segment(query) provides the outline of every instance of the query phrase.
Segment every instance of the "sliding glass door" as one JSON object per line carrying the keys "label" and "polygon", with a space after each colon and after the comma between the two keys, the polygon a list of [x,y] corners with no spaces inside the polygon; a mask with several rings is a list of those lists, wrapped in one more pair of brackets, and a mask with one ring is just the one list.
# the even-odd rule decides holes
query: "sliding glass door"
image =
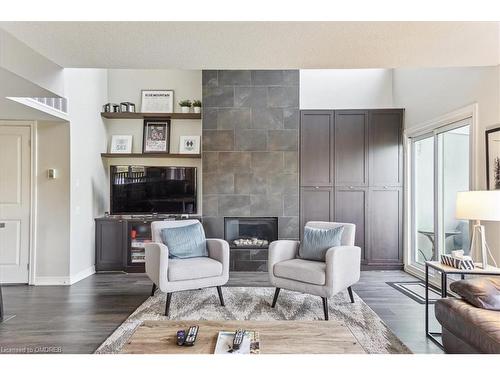
{"label": "sliding glass door", "polygon": [[428,133],[411,139],[411,255],[409,264],[421,269],[427,260],[439,260],[440,255],[454,250],[463,249],[465,253],[469,253],[469,222],[455,219],[455,207],[456,193],[460,191],[466,191],[470,189],[470,129],[471,118],[436,128]]}

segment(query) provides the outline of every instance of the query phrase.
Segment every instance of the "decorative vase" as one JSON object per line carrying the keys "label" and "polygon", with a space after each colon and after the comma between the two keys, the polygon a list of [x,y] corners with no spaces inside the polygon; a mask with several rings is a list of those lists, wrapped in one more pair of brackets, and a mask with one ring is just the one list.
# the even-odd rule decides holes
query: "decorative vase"
{"label": "decorative vase", "polygon": [[184,113],[189,113],[190,107],[184,106],[181,107],[181,112]]}
{"label": "decorative vase", "polygon": [[201,107],[195,106],[197,107],[193,107],[194,111],[194,113],[198,113],[197,114],[201,112]]}

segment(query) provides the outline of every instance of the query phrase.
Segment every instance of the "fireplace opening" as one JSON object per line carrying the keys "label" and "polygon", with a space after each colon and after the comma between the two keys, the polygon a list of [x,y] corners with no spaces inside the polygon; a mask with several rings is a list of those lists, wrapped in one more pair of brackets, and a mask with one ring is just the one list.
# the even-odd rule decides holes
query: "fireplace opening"
{"label": "fireplace opening", "polygon": [[274,217],[224,217],[224,235],[225,239],[229,244],[231,249],[267,249],[270,243],[278,239],[278,218]]}

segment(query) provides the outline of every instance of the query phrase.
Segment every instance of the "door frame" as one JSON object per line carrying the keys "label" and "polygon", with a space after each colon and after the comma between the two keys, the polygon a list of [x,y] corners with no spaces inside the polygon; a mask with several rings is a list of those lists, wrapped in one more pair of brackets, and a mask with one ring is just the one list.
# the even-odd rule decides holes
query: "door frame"
{"label": "door frame", "polygon": [[28,232],[30,237],[28,241],[29,245],[28,249],[29,253],[29,260],[28,285],[34,285],[36,270],[36,220],[37,214],[36,210],[37,190],[36,178],[37,162],[37,147],[36,137],[37,133],[37,121],[9,120],[0,120],[0,126],[8,126],[29,127],[30,131],[30,184],[29,188],[30,190],[30,207],[29,230]]}
{"label": "door frame", "polygon": [[[414,219],[414,214],[412,198],[413,192],[413,159],[412,140],[417,139],[430,134],[436,134],[438,129],[441,131],[448,127],[453,123],[470,118],[471,122],[469,158],[470,187],[472,191],[478,187],[477,164],[480,158],[476,155],[479,149],[478,144],[479,139],[478,132],[478,104],[476,102],[411,128],[404,131],[404,158],[405,162],[404,185],[404,242],[403,247],[404,257],[404,270],[409,273],[421,279],[425,278],[425,270],[411,264],[411,248],[413,239],[412,226]],[[435,192],[435,197],[434,204],[436,207],[437,193],[439,192]],[[435,227],[438,223],[439,218],[435,218]],[[435,157],[437,153],[435,148]]]}

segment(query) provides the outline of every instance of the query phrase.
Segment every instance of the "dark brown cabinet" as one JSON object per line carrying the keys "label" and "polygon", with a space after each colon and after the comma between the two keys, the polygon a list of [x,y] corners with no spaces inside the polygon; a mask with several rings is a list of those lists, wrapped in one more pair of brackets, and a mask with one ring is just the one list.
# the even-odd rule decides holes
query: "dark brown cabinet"
{"label": "dark brown cabinet", "polygon": [[302,237],[303,227],[307,221],[314,220],[349,222],[356,224],[356,244],[362,248],[362,263],[364,269],[386,269],[401,268],[403,263],[402,250],[402,229],[403,145],[402,141],[403,121],[403,109],[384,109],[382,110],[310,110],[301,112],[300,135],[300,220]]}
{"label": "dark brown cabinet", "polygon": [[[333,113],[330,111],[301,111],[301,123],[306,125],[305,129],[301,127],[300,136],[300,152],[302,156],[300,162],[300,172],[301,186],[332,186],[333,182],[333,137],[334,133],[333,122]],[[309,151],[314,149],[314,153]]]}
{"label": "dark brown cabinet", "polygon": [[368,155],[368,111],[335,111],[335,119],[334,123],[335,133],[335,155],[334,159],[335,167],[335,186],[368,186],[368,165],[367,161]]}
{"label": "dark brown cabinet", "polygon": [[123,220],[107,219],[96,220],[96,271],[113,271],[122,269],[124,261],[124,249],[125,224]]}
{"label": "dark brown cabinet", "polygon": [[332,221],[334,217],[334,199],[333,188],[329,187],[302,187],[300,190],[300,210],[301,214],[300,219],[300,235],[302,239],[303,229],[306,222],[315,220],[322,221]]}

